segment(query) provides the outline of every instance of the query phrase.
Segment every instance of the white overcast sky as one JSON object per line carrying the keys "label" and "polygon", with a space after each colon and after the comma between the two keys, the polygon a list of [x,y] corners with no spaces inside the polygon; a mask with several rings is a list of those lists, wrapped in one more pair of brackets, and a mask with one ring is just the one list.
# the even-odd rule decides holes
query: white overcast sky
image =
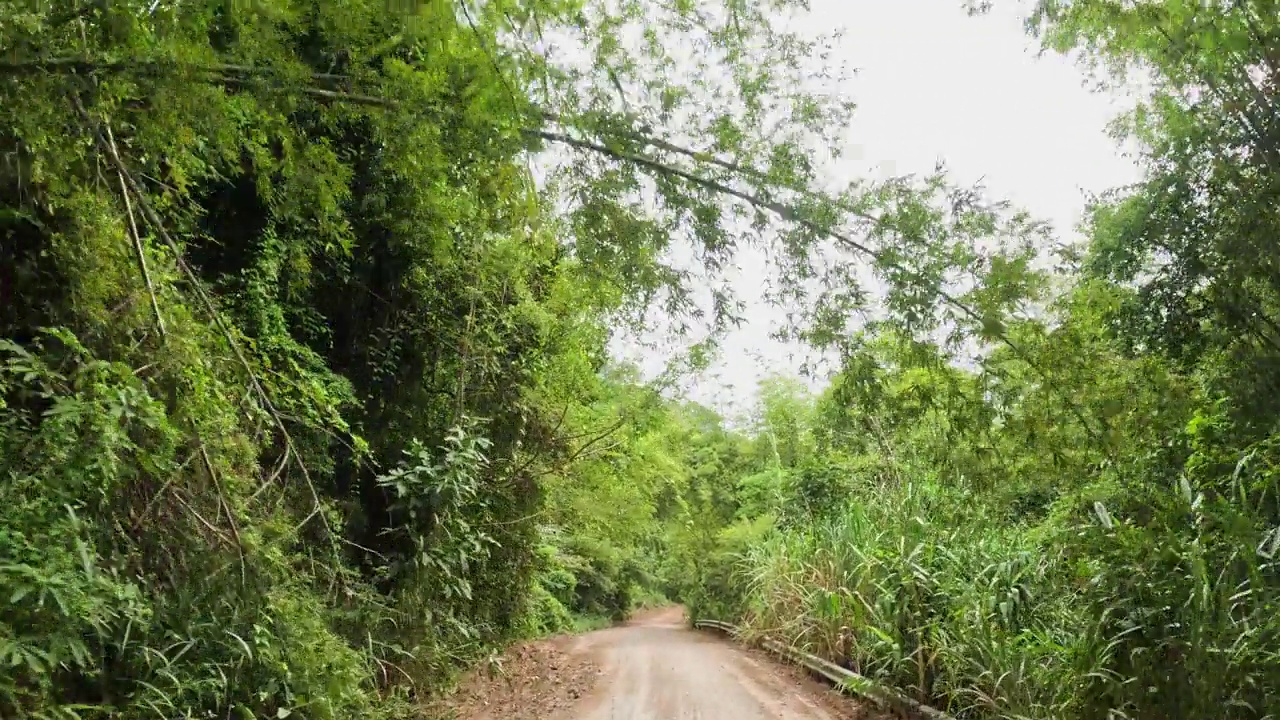
{"label": "white overcast sky", "polygon": [[[841,174],[878,177],[930,172],[941,159],[958,183],[982,181],[992,198],[1003,198],[1052,223],[1061,239],[1073,238],[1088,196],[1138,179],[1137,168],[1105,130],[1108,123],[1131,104],[1125,98],[1094,92],[1077,63],[1055,54],[1039,55],[1036,41],[1023,31],[1022,20],[1028,9],[1026,1],[1003,0],[987,16],[969,17],[958,0],[812,0],[812,13],[805,21],[819,34],[841,27],[846,31],[837,50],[849,67],[857,70],[847,89],[858,108],[847,138],[852,151],[841,167]],[[752,406],[757,381],[769,372],[797,373],[804,352],[769,339],[782,311],[759,303],[749,306],[746,324],[728,336],[712,369],[684,382],[689,398],[733,415]],[[737,280],[740,297],[751,298],[765,282],[764,258],[743,250]],[[663,358],[616,344],[614,349],[652,372],[662,369]]]}

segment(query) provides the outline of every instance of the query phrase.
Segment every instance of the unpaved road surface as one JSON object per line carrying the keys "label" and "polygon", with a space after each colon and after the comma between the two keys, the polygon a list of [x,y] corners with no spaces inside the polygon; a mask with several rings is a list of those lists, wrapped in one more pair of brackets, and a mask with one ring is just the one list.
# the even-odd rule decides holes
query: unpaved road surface
{"label": "unpaved road surface", "polygon": [[515,650],[515,658],[525,664],[510,668],[500,680],[489,678],[464,688],[465,702],[454,704],[454,715],[465,720],[828,720],[876,717],[866,708],[771,658],[687,627],[680,607],[646,614],[628,624],[575,637],[559,638]]}

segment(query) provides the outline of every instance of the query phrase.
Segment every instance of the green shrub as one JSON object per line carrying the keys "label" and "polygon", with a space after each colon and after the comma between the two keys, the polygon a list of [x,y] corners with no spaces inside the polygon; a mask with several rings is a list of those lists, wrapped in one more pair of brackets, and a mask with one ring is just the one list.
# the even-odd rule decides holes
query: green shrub
{"label": "green shrub", "polygon": [[551,592],[542,586],[539,581],[535,581],[531,594],[527,613],[524,623],[524,634],[528,637],[536,637],[566,632],[574,629],[574,617],[568,608]]}

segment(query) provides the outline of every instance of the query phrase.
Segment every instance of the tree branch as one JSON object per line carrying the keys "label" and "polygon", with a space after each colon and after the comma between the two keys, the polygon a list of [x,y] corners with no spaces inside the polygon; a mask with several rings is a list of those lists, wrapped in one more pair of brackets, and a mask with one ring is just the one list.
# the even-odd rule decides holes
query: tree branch
{"label": "tree branch", "polygon": [[[918,282],[927,282],[920,274],[895,262],[887,262],[882,254],[847,234],[807,218],[794,208],[754,193],[738,189],[724,183],[654,159],[562,133],[536,128],[523,128],[520,132],[526,136],[601,154],[663,174],[676,177],[715,193],[736,198],[756,208],[770,212],[786,222],[794,223],[816,234],[832,238],[843,246],[887,267],[904,272]],[[630,139],[738,173],[763,179],[765,175],[758,170],[642,134],[625,132]],[[304,94],[333,101],[389,108],[401,107],[396,101],[386,98],[311,87],[300,88]],[[0,63],[0,73],[6,69],[77,68],[87,61],[67,58],[25,63]],[[945,304],[957,310],[965,317],[986,328],[982,315],[940,287],[930,286],[930,290]],[[1029,354],[1000,329],[994,333],[995,338],[1026,362],[1052,386],[1056,387],[1042,369],[1030,360]],[[886,218],[845,207],[843,210],[854,217],[872,224],[872,231],[886,229],[902,234],[902,230]],[[1099,436],[1076,406],[1063,394],[1064,399],[1092,439],[1098,440]],[[239,72],[257,72],[256,68],[234,65],[198,66],[209,69],[225,68]],[[87,63],[90,68],[129,68],[129,63]],[[317,74],[312,77],[324,79],[343,79],[341,75]],[[543,112],[544,119],[561,121]],[[147,67],[145,62],[132,65]]]}
{"label": "tree branch", "polygon": [[[61,57],[26,61],[0,61],[0,75],[23,75],[41,72],[53,72],[82,74],[105,73],[118,73],[142,70],[156,73],[177,70],[227,75],[232,74],[264,76],[288,76],[277,68],[226,63],[213,63],[209,64],[187,63],[175,60],[140,60],[106,61],[83,57]],[[340,82],[349,80],[349,76],[329,73],[306,73],[305,76],[317,81]]]}
{"label": "tree branch", "polygon": [[[215,304],[199,278],[186,262],[180,247],[169,234],[163,223],[130,173],[126,165],[113,144],[108,143],[77,98],[72,97],[73,106],[88,124],[96,139],[97,144],[106,154],[124,180],[127,192],[132,192],[144,216],[171,251],[179,268],[187,278],[201,304],[222,333],[230,348],[249,377],[251,385],[268,413],[275,422],[287,446],[295,446],[292,437],[249,361],[241,349],[229,325]],[[314,504],[312,510],[295,528],[296,533],[318,514],[329,535],[334,534],[321,510],[321,503],[318,493],[300,454],[293,452]]]}
{"label": "tree branch", "polygon": [[539,477],[563,470],[581,456],[594,445],[599,442],[610,436],[628,422],[626,417],[622,417],[614,424],[605,430],[597,434],[581,446],[561,462],[554,467],[537,474],[535,477]]}
{"label": "tree branch", "polygon": [[[882,254],[846,234],[808,219],[791,207],[669,165],[650,158],[550,131],[525,129],[526,134],[580,149],[599,153],[658,172],[679,177],[706,189],[743,200],[754,207],[772,212],[782,220],[800,225],[812,232],[832,238],[842,245],[888,267],[904,272],[920,283],[925,280],[920,274],[896,263],[886,263]],[[1030,355],[1002,329],[993,332],[994,337],[1030,366],[1049,384],[1070,409],[1092,440],[1099,441],[1100,437],[1075,403],[1053,383],[1047,373],[1030,359]],[[991,331],[981,314],[942,288],[931,285],[930,290],[944,302],[978,325]],[[895,224],[885,218],[858,211],[846,210],[855,217],[873,224],[874,228],[902,232]],[[682,154],[696,156],[694,151],[681,149]]]}
{"label": "tree branch", "polygon": [[[145,252],[137,227],[123,174],[117,171],[118,178],[127,213],[129,233],[145,286],[149,296],[151,306],[156,319],[157,329],[162,342],[167,339],[165,324],[158,303],[156,292],[148,269]],[[114,138],[108,129],[108,138],[114,148]]]}

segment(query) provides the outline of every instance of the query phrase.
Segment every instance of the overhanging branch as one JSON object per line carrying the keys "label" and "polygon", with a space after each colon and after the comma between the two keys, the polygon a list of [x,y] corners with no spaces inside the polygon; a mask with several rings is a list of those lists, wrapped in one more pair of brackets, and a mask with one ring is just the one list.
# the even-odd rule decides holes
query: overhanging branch
{"label": "overhanging branch", "polygon": [[[942,302],[985,329],[1036,372],[1069,407],[1091,439],[1098,441],[1100,437],[1077,406],[1021,346],[1000,328],[993,332],[981,313],[915,271],[898,263],[886,260],[883,254],[843,232],[805,217],[799,210],[756,193],[737,188],[715,179],[639,154],[542,128],[522,128],[520,132],[525,136],[607,156],[661,174],[678,178],[709,191],[739,200],[819,235],[831,238],[840,245],[885,267],[902,272],[914,281],[928,287]],[[167,61],[134,61],[100,62],[82,58],[57,58],[23,62],[0,62],[0,75],[40,72],[64,72],[81,73],[141,70],[153,71],[183,69],[211,74],[210,80],[236,84],[270,78],[287,79],[288,75],[273,69],[233,64],[185,64]],[[703,163],[713,165],[737,174],[765,181],[766,175],[760,171],[707,153],[690,149],[641,133],[618,131],[619,136]],[[322,100],[386,108],[399,108],[402,104],[389,98],[311,86],[282,85],[283,90],[294,90]],[[872,232],[883,230],[904,234],[901,228],[886,218],[843,206],[843,212],[872,225]],[[309,76],[314,82],[339,82],[349,80],[348,76],[312,72]],[[543,112],[543,120],[563,124],[562,118]],[[124,171],[125,178],[132,184],[132,178]],[[122,163],[117,156],[113,160],[118,166]]]}

